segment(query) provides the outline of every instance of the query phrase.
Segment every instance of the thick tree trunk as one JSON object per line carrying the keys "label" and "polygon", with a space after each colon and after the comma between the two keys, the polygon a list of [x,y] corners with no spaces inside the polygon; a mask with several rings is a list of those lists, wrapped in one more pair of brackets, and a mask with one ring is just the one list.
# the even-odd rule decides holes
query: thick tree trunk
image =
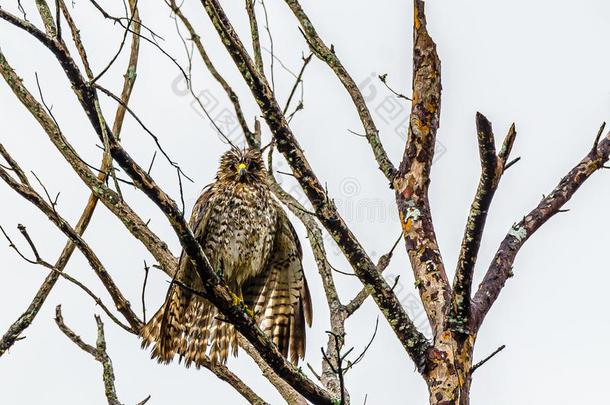
{"label": "thick tree trunk", "polygon": [[425,376],[429,391],[431,405],[468,405],[471,380],[472,354],[475,338],[474,336],[461,336],[450,331],[446,331],[436,337],[434,347],[428,353],[428,366]]}

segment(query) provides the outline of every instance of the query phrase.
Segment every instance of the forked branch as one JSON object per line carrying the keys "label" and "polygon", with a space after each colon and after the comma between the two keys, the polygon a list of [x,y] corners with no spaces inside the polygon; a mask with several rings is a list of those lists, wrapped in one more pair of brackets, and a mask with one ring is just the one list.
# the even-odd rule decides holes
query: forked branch
{"label": "forked branch", "polygon": [[592,174],[601,169],[610,158],[610,132],[604,139],[597,138],[591,151],[564,177],[550,194],[543,198],[541,202],[520,221],[513,225],[499,247],[488,269],[486,274],[473,299],[472,322],[472,327],[478,330],[484,318],[499,295],[507,280],[513,275],[512,270],[514,261],[518,252],[529,238],[548,220],[560,211],[580,187]]}
{"label": "forked branch", "polygon": [[448,324],[453,331],[465,334],[470,332],[469,327],[471,292],[474,271],[480,245],[490,205],[501,178],[506,168],[508,159],[516,137],[516,133],[514,123],[510,128],[499,154],[496,154],[495,140],[491,124],[483,114],[477,113],[476,120],[480,159],[482,168],[479,183],[474,200],[471,206],[461,247],[456,273],[454,280],[451,308],[448,319]]}

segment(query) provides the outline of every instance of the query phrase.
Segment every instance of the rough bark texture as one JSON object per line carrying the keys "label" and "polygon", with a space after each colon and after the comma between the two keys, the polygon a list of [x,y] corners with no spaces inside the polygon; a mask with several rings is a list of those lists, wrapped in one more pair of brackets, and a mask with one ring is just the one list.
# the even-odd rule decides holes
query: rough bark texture
{"label": "rough bark texture", "polygon": [[[513,272],[513,264],[519,250],[537,229],[562,209],[581,185],[610,159],[610,134],[602,139],[603,125],[591,150],[530,213],[513,225],[500,245],[476,294],[472,296],[474,271],[489,209],[503,173],[515,162],[507,162],[517,133],[513,124],[498,153],[491,124],[482,114],[477,114],[477,135],[481,165],[481,176],[466,223],[453,284],[449,282],[436,237],[428,195],[441,106],[441,61],[427,28],[423,0],[414,0],[412,106],[403,157],[397,170],[384,149],[378,129],[362,95],[333,46],[326,45],[298,0],[284,0],[299,24],[308,46],[341,82],[355,106],[377,165],[394,190],[405,245],[417,288],[433,332],[432,342],[417,329],[393,289],[380,274],[388,265],[396,245],[374,265],[365,248],[340,215],[322,180],[317,176],[290,125],[287,109],[311,57],[306,58],[284,108],[280,107],[273,82],[266,74],[256,10],[257,3],[265,9],[265,29],[271,37],[264,2],[245,0],[253,53],[251,57],[218,0],[199,0],[257,104],[274,141],[270,148],[268,180],[276,196],[304,223],[330,311],[330,330],[319,374],[310,366],[320,386],[282,356],[277,348],[259,328],[243,303],[238,301],[210,265],[178,205],[131,156],[120,142],[120,128],[126,111],[142,124],[127,105],[136,73],[141,23],[134,0],[130,0],[131,17],[112,17],[96,1],[89,2],[105,17],[124,29],[124,39],[133,34],[132,50],[121,98],[96,83],[117,58],[95,77],[89,64],[79,30],[63,0],[55,1],[55,17],[45,0],[36,0],[35,4],[45,29],[0,7],[0,19],[19,28],[45,46],[57,58],[97,137],[90,140],[104,143],[103,171],[97,176],[76,152],[45,103],[35,99],[0,49],[0,75],[84,184],[92,191],[88,205],[74,229],[29,183],[23,171],[0,143],[0,154],[10,167],[0,165],[0,179],[44,213],[70,240],[55,267],[42,259],[24,231],[37,260],[24,260],[53,270],[26,311],[0,342],[0,356],[16,341],[43,304],[61,272],[76,247],[84,254],[130,327],[123,328],[135,334],[142,323],[93,250],[81,237],[99,200],[154,257],[169,276],[175,273],[176,259],[167,246],[122,198],[114,172],[113,160],[139,191],[149,197],[168,221],[204,285],[203,293],[240,332],[240,344],[289,404],[349,404],[350,396],[345,384],[345,373],[365,354],[348,358],[353,349],[345,350],[346,321],[370,295],[427,384],[432,405],[468,405],[473,372],[504,347],[473,366],[473,348],[483,320]],[[236,93],[213,64],[197,31],[176,1],[166,0],[166,4],[187,30],[206,67],[230,99],[249,147],[260,148],[261,123],[256,118],[251,132]],[[363,286],[361,291],[343,305],[324,246],[322,226],[337,244]],[[114,388],[114,375],[99,317],[97,347],[86,344],[64,324],[58,308],[57,324],[70,339],[101,362],[108,404],[120,404]],[[314,209],[311,213],[273,178],[272,157],[274,147],[284,155],[296,180]],[[253,404],[267,403],[226,366],[203,365]],[[113,128],[109,127],[99,104],[98,89],[120,103]],[[84,75],[61,34],[61,13],[65,18],[84,69]],[[93,293],[82,286],[120,327],[120,323]],[[179,67],[190,83],[191,65],[190,55],[188,73]],[[146,41],[169,56],[154,40]],[[116,191],[108,183],[114,179]]]}
{"label": "rough bark texture", "polygon": [[403,158],[399,168],[399,172],[393,183],[396,194],[396,202],[401,221],[406,247],[415,276],[416,285],[435,335],[443,329],[446,306],[450,298],[450,288],[435,235],[428,197],[428,189],[436,139],[436,132],[439,126],[441,95],[441,77],[440,64],[435,45],[427,30],[423,1],[415,1],[414,15],[413,84],[412,106],[408,136]]}

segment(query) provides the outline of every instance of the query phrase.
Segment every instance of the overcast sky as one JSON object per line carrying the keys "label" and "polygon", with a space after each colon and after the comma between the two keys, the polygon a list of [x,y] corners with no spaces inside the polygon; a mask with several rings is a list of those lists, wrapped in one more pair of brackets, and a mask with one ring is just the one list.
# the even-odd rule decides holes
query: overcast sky
{"label": "overcast sky", "polygon": [[[466,219],[479,174],[474,115],[481,110],[493,123],[498,140],[514,121],[519,133],[513,153],[523,158],[503,179],[491,209],[477,268],[477,284],[508,228],[530,210],[588,152],[601,122],[610,119],[610,54],[608,50],[610,3],[602,0],[543,1],[428,0],[429,29],[442,59],[443,95],[437,159],[433,168],[430,199],[440,247],[451,278]],[[481,328],[475,351],[476,362],[504,343],[508,348],[476,372],[472,388],[472,404],[554,404],[597,403],[606,390],[610,370],[608,302],[610,223],[610,171],[596,173],[567,205],[571,210],[552,219],[528,241],[515,262],[514,274]],[[304,107],[291,124],[311,163],[369,254],[375,258],[386,252],[400,233],[393,198],[365,140],[347,131],[363,132],[355,110],[341,85],[326,65],[314,59],[305,73]],[[411,82],[412,11],[410,1],[339,0],[323,2],[302,2],[323,39],[330,43],[363,90],[389,155],[397,164],[404,148],[403,123],[410,106],[394,98],[374,76],[386,72],[392,88],[409,95]],[[90,344],[96,339],[93,314],[101,312],[83,292],[61,279],[23,339],[0,359],[0,404],[104,404],[100,365],[64,337],[53,323],[55,305],[62,304],[66,322]],[[194,106],[175,65],[149,44],[142,44],[137,82],[131,104],[171,155],[196,182],[184,184],[186,204],[189,211],[202,187],[212,180],[219,156],[226,147]],[[120,401],[131,405],[151,394],[150,404],[244,404],[238,394],[207,371],[156,365],[140,347],[138,340],[106,320],[108,351],[113,359]],[[2,81],[0,85],[0,140],[27,171],[34,171],[52,193],[61,192],[58,210],[74,224],[84,205],[89,192],[48,141],[47,137]],[[101,158],[96,139],[58,64],[46,49],[4,21],[0,25],[0,48],[33,92],[37,71],[45,97],[68,138],[87,161],[94,164]],[[427,387],[382,317],[376,338],[364,361],[346,375],[353,403],[384,404],[426,404]],[[104,207],[99,207],[85,236],[139,313],[144,260],[153,263],[151,257]],[[45,269],[24,263],[4,242],[0,242],[0,267],[5,281],[0,284],[0,334],[4,332],[27,306],[46,275]],[[39,212],[5,185],[0,183],[0,224],[18,240],[17,223],[26,224],[44,259],[54,262],[66,240]],[[293,81],[288,70],[298,71],[306,46],[284,2],[268,1],[270,27],[274,38],[276,94],[285,101]],[[122,33],[102,18],[87,1],[75,1],[74,13],[95,72],[99,72],[118,49]],[[301,224],[295,223],[305,249],[305,268],[314,300],[314,324],[308,335],[307,362],[319,370],[328,321],[321,284]],[[249,121],[259,112],[197,1],[188,8],[214,61],[240,95]],[[184,66],[187,58],[168,10],[161,1],[140,2],[143,21],[165,39],[160,44]],[[405,250],[400,248],[387,271],[391,278],[401,275],[397,293],[418,324],[426,329]],[[231,104],[197,60],[193,68],[195,91],[207,100],[207,108],[223,123]],[[348,323],[347,346],[360,350],[372,335],[379,310],[369,301]],[[165,220],[145,197],[124,186],[125,197],[178,254],[178,242]],[[153,141],[130,119],[122,132],[125,148],[145,167],[155,151]],[[272,405],[282,400],[244,355],[228,364]],[[66,269],[109,301],[83,257],[77,252]],[[161,303],[167,287],[166,276],[151,271],[146,300],[149,315]],[[179,195],[175,173],[159,156],[151,175],[177,199]],[[248,33],[243,1],[223,3],[242,35]],[[126,60],[124,54],[100,83],[118,92]],[[361,288],[355,278],[338,275],[341,296],[346,302]],[[335,267],[349,272],[349,266],[327,238],[330,260]],[[288,176],[280,179],[287,190],[303,201],[303,194]],[[23,2],[31,21],[42,26],[31,2]],[[16,2],[1,0],[1,6],[16,13]],[[103,107],[109,117],[116,106],[106,100]],[[112,1],[112,11],[122,13],[121,1]],[[277,169],[288,169],[280,158]],[[242,143],[237,127],[233,138]],[[265,49],[271,46],[263,34]]]}

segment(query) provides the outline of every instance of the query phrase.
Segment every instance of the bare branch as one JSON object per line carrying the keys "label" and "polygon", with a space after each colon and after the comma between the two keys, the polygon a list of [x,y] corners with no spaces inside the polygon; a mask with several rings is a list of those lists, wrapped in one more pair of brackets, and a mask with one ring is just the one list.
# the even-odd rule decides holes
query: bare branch
{"label": "bare branch", "polygon": [[388,73],[377,76],[380,80],[388,90],[398,98],[400,98],[408,101],[412,101],[412,99],[408,97],[403,94],[396,91],[387,83],[387,79]]}
{"label": "bare branch", "polygon": [[236,114],[237,119],[244,133],[249,145],[259,147],[260,145],[260,136],[257,138],[254,133],[250,130],[244,117],[241,105],[237,94],[228,83],[224,77],[220,74],[211,60],[204,46],[200,36],[198,35],[190,21],[182,12],[180,8],[174,0],[166,0],[166,3],[181,21],[188,31],[191,39],[194,43],[203,62],[210,73],[221,86],[227,95],[232,104]]}
{"label": "bare branch", "polygon": [[491,124],[481,113],[477,113],[476,119],[479,149],[482,170],[479,183],[475,197],[470,209],[462,244],[454,281],[451,311],[448,316],[448,323],[452,331],[464,334],[469,334],[470,305],[472,282],[479,249],[490,205],[503,173],[515,140],[516,134],[514,123],[511,127],[506,137],[500,154],[496,155],[496,150],[494,136]]}
{"label": "bare branch", "polygon": [[297,0],[284,0],[299,21],[304,35],[312,52],[321,60],[327,63],[341,82],[349,94],[356,108],[366,133],[367,139],[373,151],[376,160],[380,169],[392,185],[396,172],[397,171],[389,159],[379,137],[379,132],[377,128],[360,90],[337,56],[334,47],[328,48],[327,46],[319,36],[311,21]]}
{"label": "bare branch", "polygon": [[535,208],[520,221],[513,225],[501,244],[492,261],[488,270],[473,299],[472,320],[473,328],[478,329],[489,310],[499,295],[507,280],[513,275],[512,270],[513,264],[517,254],[528,239],[548,220],[560,211],[580,187],[593,173],[602,168],[610,158],[610,133],[602,141],[596,141],[596,146],[564,177],[550,194],[543,198],[536,208]]}
{"label": "bare branch", "polygon": [[35,2],[40,16],[42,20],[45,27],[46,33],[51,37],[57,37],[57,28],[55,24],[54,18],[46,1],[44,0],[36,0]]}
{"label": "bare branch", "polygon": [[[93,79],[93,74],[88,60],[87,55],[80,36],[80,32],[77,26],[63,0],[58,0],[59,6],[70,29],[72,36],[73,40],[85,69],[86,74],[89,80]],[[135,27],[139,30],[138,26]]]}
{"label": "bare branch", "polygon": [[[303,64],[297,76],[294,84],[292,88],[283,110],[283,114],[286,115],[287,112],[296,91],[298,87],[302,82],[303,75],[305,70],[307,66],[310,62],[312,58],[313,54],[311,54],[306,57],[303,57]],[[301,102],[302,104],[302,99]]]}
{"label": "bare branch", "polygon": [[[90,247],[72,227],[56,212],[52,206],[48,203],[33,189],[30,186],[19,183],[12,178],[4,169],[0,168],[0,178],[6,182],[10,187],[24,198],[32,203],[46,215],[57,227],[61,231],[68,237],[83,254],[111,296],[119,312],[121,312],[133,328],[137,330],[141,327],[141,322],[132,310],[129,303],[118,288],[96,255]],[[37,263],[40,259],[32,242],[23,227],[19,227],[22,233],[32,248],[35,253],[37,260],[27,260],[31,263]]]}
{"label": "bare branch", "polygon": [[423,370],[425,362],[425,353],[429,344],[424,336],[415,327],[393,292],[377,271],[375,266],[337,211],[306,159],[281,110],[265,77],[259,73],[217,0],[201,0],[224,44],[260,106],[264,117],[273,134],[279,151],[283,153],[300,185],[314,207],[317,217],[340,247],[356,273],[382,310],[402,344],[417,365],[419,370]]}
{"label": "bare branch", "polygon": [[10,247],[14,249],[20,257],[30,264],[40,265],[60,275],[67,280],[80,288],[95,301],[110,318],[110,319],[129,333],[135,334],[138,332],[119,321],[98,296],[97,296],[87,287],[82,283],[57,268],[41,258],[36,247],[24,225],[19,224],[18,229],[30,247],[35,258],[33,259],[28,259],[25,254],[21,252],[1,226],[0,225],[0,230],[9,243]]}
{"label": "bare branch", "polygon": [[428,190],[437,132],[440,116],[441,88],[441,68],[435,45],[427,30],[423,0],[414,0],[413,81],[413,100],[409,124],[409,129],[403,157],[394,185],[396,192],[396,201],[403,230],[406,247],[422,301],[435,335],[441,334],[447,306],[450,300],[450,288],[434,230],[428,197]]}
{"label": "bare branch", "polygon": [[64,323],[60,304],[56,308],[56,314],[55,321],[59,329],[74,343],[80,348],[94,357],[96,361],[100,362],[103,368],[102,378],[104,383],[106,397],[109,405],[122,405],[117,396],[115,384],[115,377],[112,362],[106,351],[106,343],[104,331],[104,326],[99,316],[95,315],[97,327],[97,333],[96,346],[94,347],[86,343]]}
{"label": "bare branch", "polygon": [[262,55],[260,39],[255,9],[255,0],[245,0],[245,5],[249,19],[251,36],[252,38],[253,52],[255,61],[257,67],[260,72],[264,72],[264,67]]}
{"label": "bare branch", "polygon": [[[347,313],[347,317],[351,316],[354,313],[360,308],[365,301],[370,295],[366,288],[364,288],[344,307]],[[401,233],[389,252],[381,256],[378,261],[376,266],[379,273],[383,273],[388,266],[391,260],[394,251],[400,241],[403,237]]]}
{"label": "bare branch", "polygon": [[[176,265],[176,259],[171,253],[164,242],[157,237],[147,226],[145,222],[113,191],[106,186],[103,181],[96,177],[76,153],[53,120],[45,111],[42,105],[36,101],[9,64],[1,50],[0,51],[0,73],[18,98],[38,122],[45,131],[54,145],[83,181],[104,204],[113,213],[123,222],[126,227],[149,251],[161,265],[164,271],[172,276]],[[11,17],[6,15],[5,11],[0,9],[0,18],[7,17],[10,21]],[[70,65],[73,69],[77,69],[71,58],[65,65]],[[83,81],[80,88],[87,88]],[[97,120],[97,115],[91,119]],[[29,25],[27,29],[33,29]],[[40,35],[39,31],[36,35]]]}
{"label": "bare branch", "polygon": [[307,405],[306,401],[298,392],[279,376],[274,371],[266,362],[251,343],[241,335],[238,335],[238,341],[239,345],[254,361],[262,372],[264,377],[272,384],[288,404],[301,405]]}
{"label": "bare branch", "polygon": [[500,352],[506,348],[506,345],[501,345],[501,346],[496,349],[496,350],[479,362],[472,366],[471,371],[470,369],[470,374],[474,373],[475,370],[482,366],[492,358]]}

